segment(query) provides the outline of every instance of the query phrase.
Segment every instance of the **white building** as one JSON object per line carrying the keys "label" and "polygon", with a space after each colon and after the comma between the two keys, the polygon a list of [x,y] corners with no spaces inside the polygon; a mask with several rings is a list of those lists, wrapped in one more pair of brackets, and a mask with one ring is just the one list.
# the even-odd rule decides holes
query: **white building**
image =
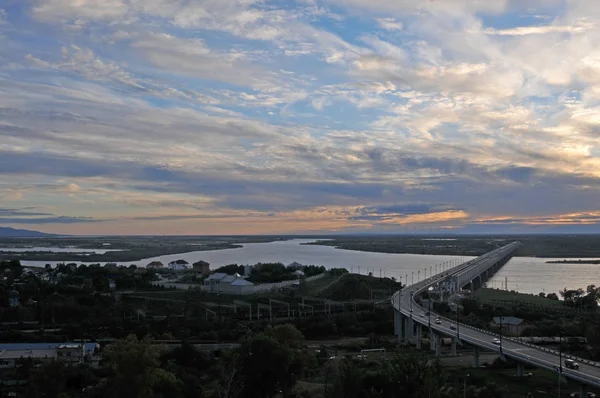
{"label": "white building", "polygon": [[254,284],[244,279],[236,279],[236,280],[232,282],[229,286],[229,290],[231,294],[248,294],[253,292],[254,288]]}
{"label": "white building", "polygon": [[208,277],[204,280],[204,285],[211,285],[220,284],[223,279],[228,276],[227,274],[223,273],[214,273]]}
{"label": "white building", "polygon": [[180,259],[179,260],[173,261],[168,263],[168,269],[177,271],[181,271],[185,270],[190,269],[190,266],[188,262],[184,260]]}

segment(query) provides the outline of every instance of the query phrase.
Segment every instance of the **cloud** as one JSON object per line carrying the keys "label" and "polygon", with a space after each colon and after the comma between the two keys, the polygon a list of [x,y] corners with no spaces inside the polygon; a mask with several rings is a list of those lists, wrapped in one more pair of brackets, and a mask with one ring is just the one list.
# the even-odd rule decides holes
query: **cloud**
{"label": "cloud", "polygon": [[29,211],[29,208],[22,209],[6,208],[0,208],[0,217],[26,216],[44,216],[51,215],[51,214],[43,212],[35,212]]}
{"label": "cloud", "polygon": [[53,224],[66,224],[91,223],[98,222],[104,220],[99,220],[89,217],[79,217],[59,216],[54,217],[25,218],[11,217],[0,217],[0,224],[4,224],[8,225],[15,224],[28,224],[32,225]]}
{"label": "cloud", "polygon": [[597,28],[596,24],[585,21],[580,21],[575,25],[550,25],[528,26],[524,26],[506,29],[498,29],[488,28],[484,30],[485,33],[490,35],[507,36],[514,36],[537,35],[556,33],[560,33],[577,34],[584,33],[592,29],[596,29]]}
{"label": "cloud", "polygon": [[600,142],[597,131],[600,120],[600,31],[596,23],[600,9],[594,2],[449,0],[441,1],[326,0],[318,2],[119,0],[39,0],[13,3],[1,16],[0,77],[0,193],[5,218],[48,220],[48,232],[146,231],[168,232],[221,231],[397,230],[422,224],[434,228],[516,228],[530,221],[580,225],[597,210],[600,172]]}
{"label": "cloud", "polygon": [[276,76],[266,71],[254,67],[244,59],[242,54],[230,53],[220,53],[212,51],[199,39],[182,39],[166,34],[149,34],[135,41],[133,45],[142,52],[147,59],[156,67],[172,72],[208,80],[215,80],[237,85],[248,86],[265,84],[269,82],[273,83],[277,81]]}
{"label": "cloud", "polygon": [[383,29],[391,31],[397,30],[401,30],[403,29],[403,25],[402,23],[397,21],[393,18],[377,18],[376,20],[377,22]]}

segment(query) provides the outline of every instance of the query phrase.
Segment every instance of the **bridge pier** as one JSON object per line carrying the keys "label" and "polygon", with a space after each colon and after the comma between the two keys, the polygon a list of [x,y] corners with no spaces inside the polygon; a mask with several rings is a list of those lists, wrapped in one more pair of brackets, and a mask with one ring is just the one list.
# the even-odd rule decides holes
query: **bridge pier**
{"label": "bridge pier", "polygon": [[451,347],[451,354],[454,356],[458,355],[457,354],[457,338],[455,337],[452,338]]}
{"label": "bridge pier", "polygon": [[522,363],[518,363],[517,366],[517,376],[519,377],[523,377],[524,373],[524,365]]}
{"label": "bridge pier", "polygon": [[479,366],[479,347],[475,346],[474,348],[473,361],[473,366],[474,368],[478,368]]}
{"label": "bridge pier", "polygon": [[441,356],[441,335],[438,333],[436,333],[435,336],[435,354],[437,357]]}
{"label": "bridge pier", "polygon": [[397,336],[397,342],[402,342],[404,338],[403,327],[403,316],[400,311],[394,311],[394,325],[395,333]]}
{"label": "bridge pier", "polygon": [[422,333],[421,324],[417,324],[416,327],[416,348],[419,350],[421,350],[422,346]]}
{"label": "bridge pier", "polygon": [[408,319],[408,337],[411,341],[414,337],[414,323],[412,317],[411,317],[409,318]]}
{"label": "bridge pier", "polygon": [[581,384],[579,385],[580,397],[583,398],[587,398],[587,385],[583,384]]}
{"label": "bridge pier", "polygon": [[404,318],[403,321],[404,329],[403,340],[406,344],[408,342],[410,337],[409,328],[409,318],[407,317],[402,317]]}

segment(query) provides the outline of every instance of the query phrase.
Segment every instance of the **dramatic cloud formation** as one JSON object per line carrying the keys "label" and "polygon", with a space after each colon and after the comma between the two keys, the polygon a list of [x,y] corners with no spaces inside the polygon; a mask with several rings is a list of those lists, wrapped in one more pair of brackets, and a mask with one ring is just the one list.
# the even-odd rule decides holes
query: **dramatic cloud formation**
{"label": "dramatic cloud formation", "polygon": [[315,0],[305,1],[37,0],[27,1],[9,0],[0,4],[0,225],[72,234],[209,234],[450,231],[455,232],[600,232],[600,5],[588,0]]}

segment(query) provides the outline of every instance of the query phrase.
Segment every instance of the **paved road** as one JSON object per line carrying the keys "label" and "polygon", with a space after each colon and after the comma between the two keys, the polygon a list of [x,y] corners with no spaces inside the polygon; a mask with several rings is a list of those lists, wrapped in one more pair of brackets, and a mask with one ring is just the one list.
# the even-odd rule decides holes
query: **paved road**
{"label": "paved road", "polygon": [[[555,351],[515,341],[508,338],[502,338],[502,354],[523,363],[528,363],[541,368],[557,371],[559,366],[559,355]],[[458,336],[461,341],[492,351],[500,352],[500,346],[493,344],[492,340],[498,336],[490,332],[473,328],[463,324],[458,325],[458,330],[450,330],[450,325],[457,322],[440,316],[442,322],[439,326],[432,321],[439,315],[432,313],[432,320],[431,325],[434,330],[448,336]],[[416,301],[412,302],[412,315],[410,311],[411,305],[411,294],[417,295],[445,277],[435,275],[432,277],[407,287],[402,291],[396,292],[392,297],[392,305],[404,315],[412,318],[416,322],[428,326],[428,317],[421,317],[420,313],[425,313],[427,310],[419,306]],[[591,386],[600,387],[600,363],[576,359],[580,366],[578,370],[569,369],[563,366],[563,375],[569,378]],[[460,265],[449,271],[448,275],[461,272],[474,265],[466,263]],[[489,261],[495,261],[498,256],[488,256]],[[563,355],[563,361],[567,356]]]}

